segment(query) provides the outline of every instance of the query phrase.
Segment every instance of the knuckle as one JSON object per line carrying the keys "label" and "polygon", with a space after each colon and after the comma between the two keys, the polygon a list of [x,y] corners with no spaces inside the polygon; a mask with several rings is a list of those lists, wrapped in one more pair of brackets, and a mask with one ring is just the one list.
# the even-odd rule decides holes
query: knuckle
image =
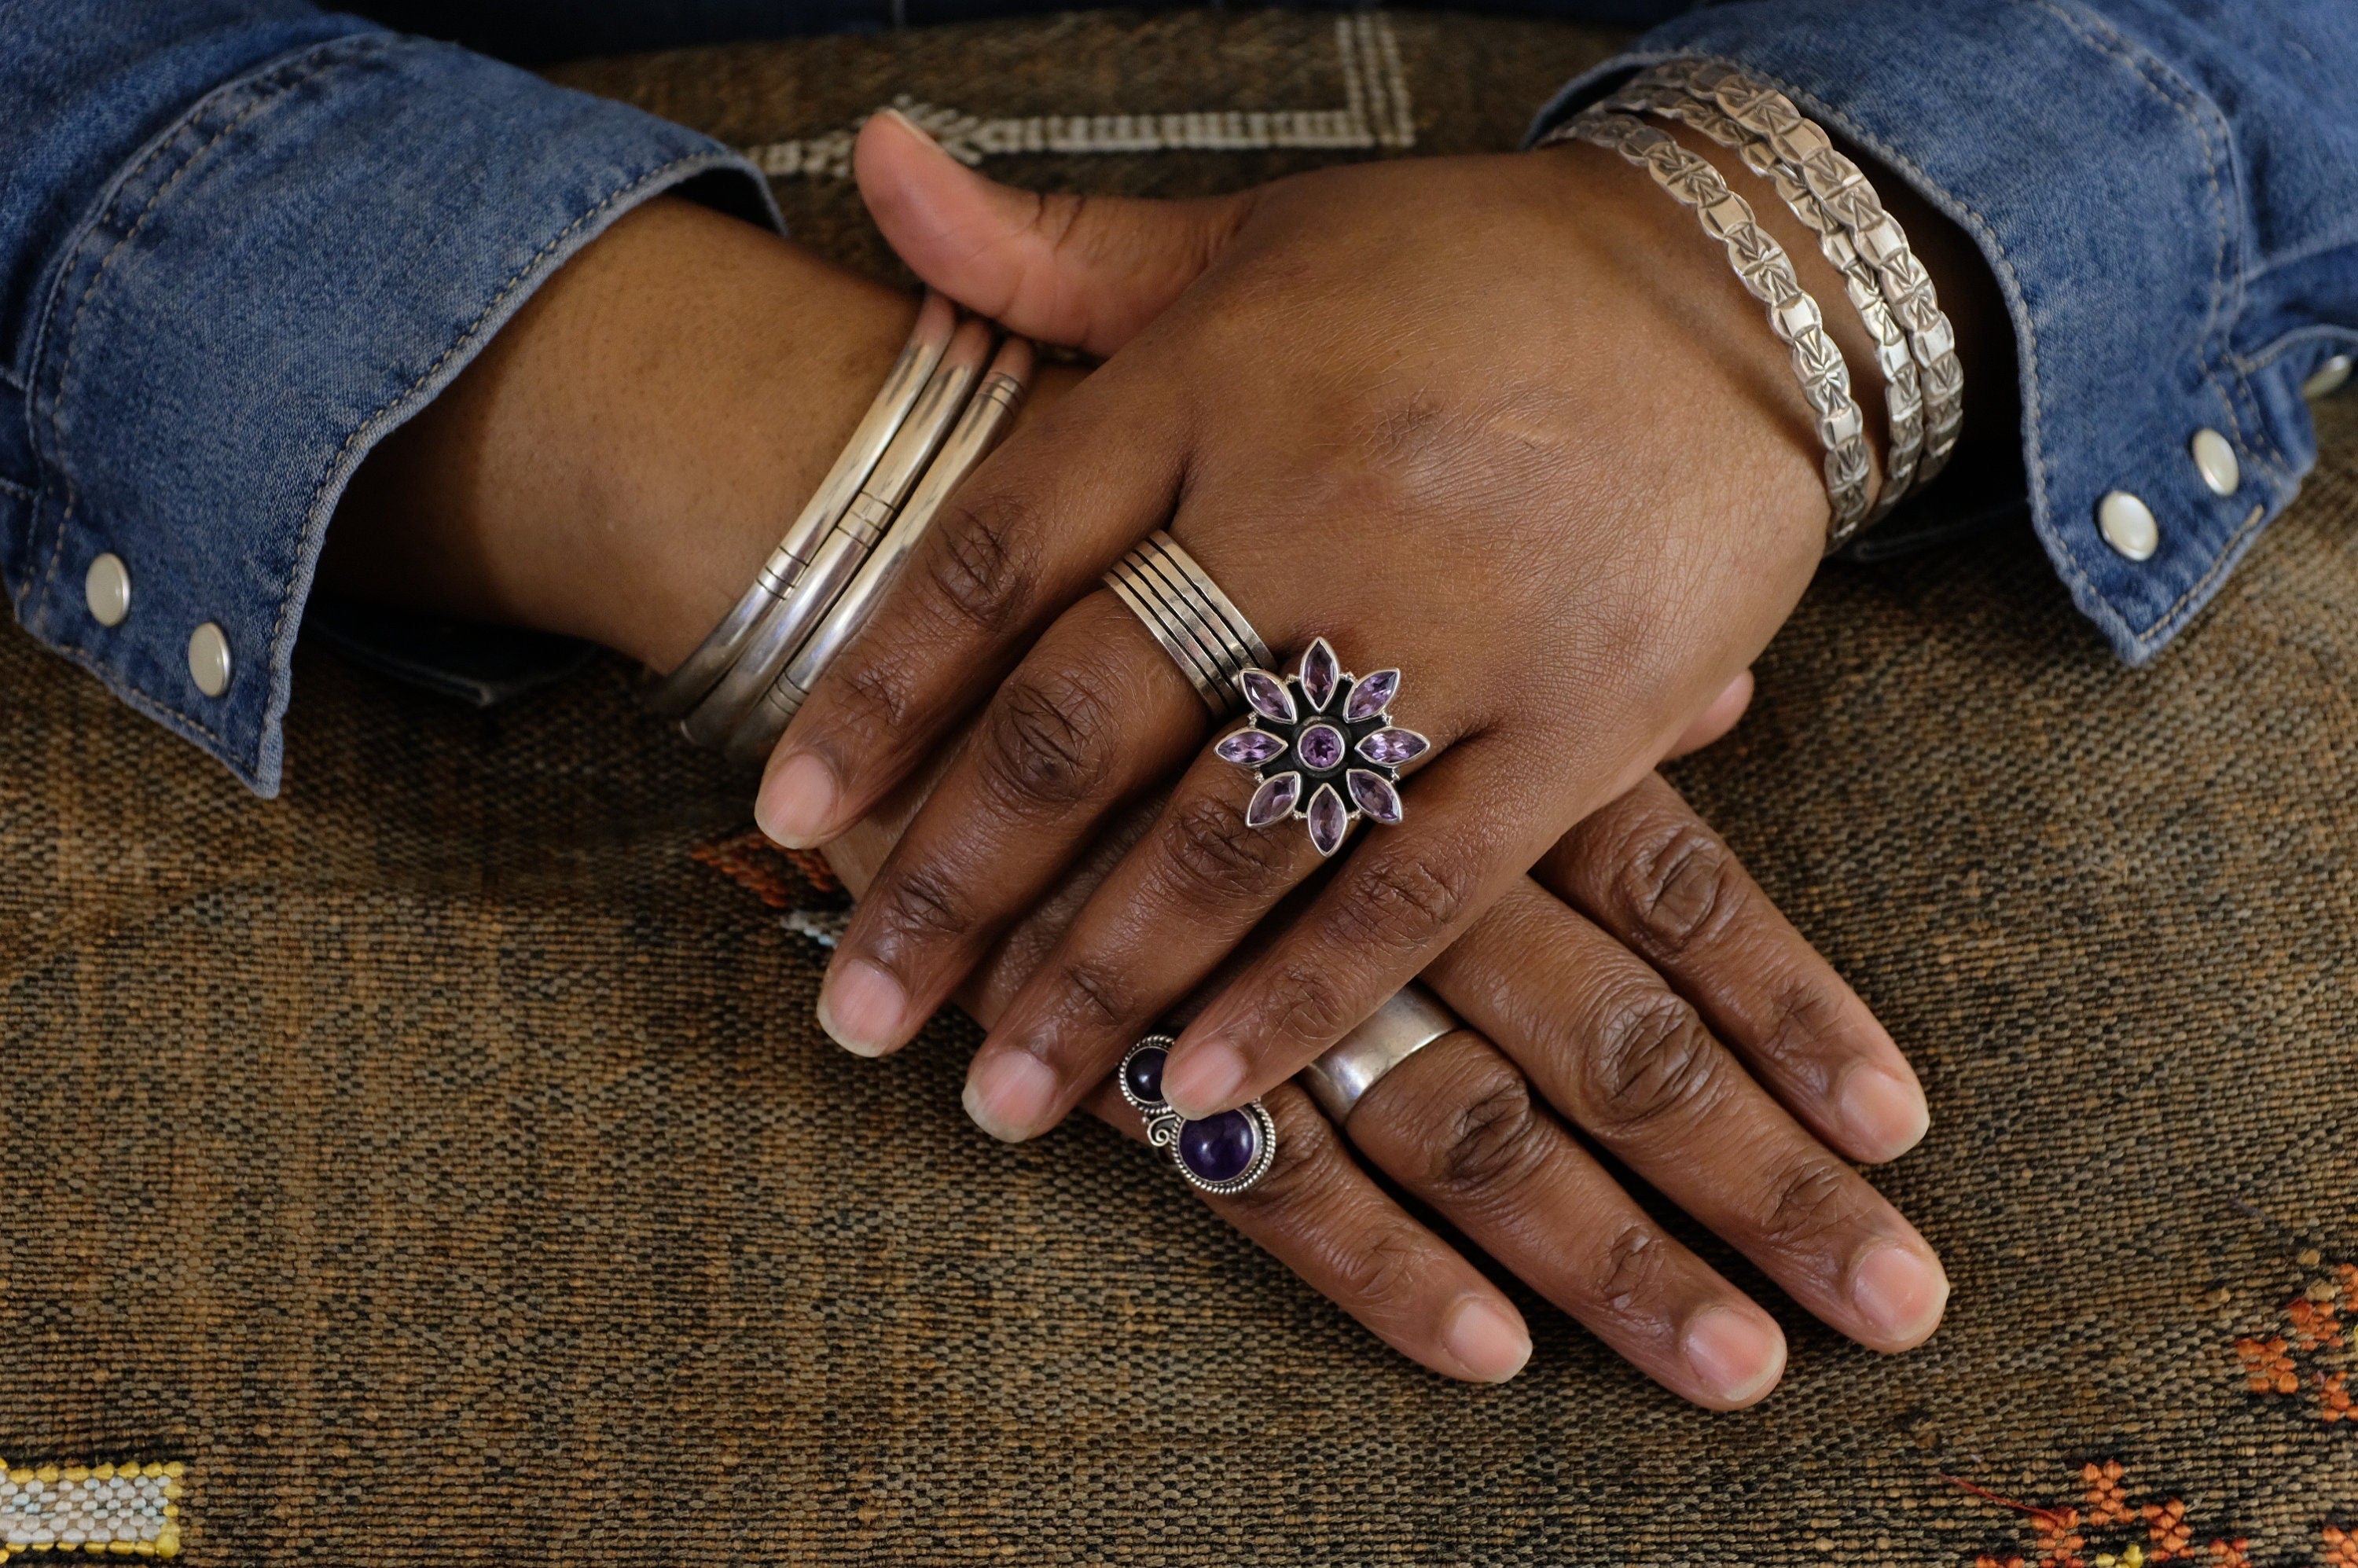
{"label": "knuckle", "polygon": [[1678,957],[1725,930],[1743,907],[1749,881],[1737,861],[1714,833],[1691,816],[1646,822],[1623,844],[1611,899],[1626,928],[1655,957]]}
{"label": "knuckle", "polygon": [[1100,1030],[1117,1028],[1132,1015],[1128,989],[1109,969],[1084,959],[1069,959],[1058,966],[1049,1008],[1058,1021]]}
{"label": "knuckle", "polygon": [[1399,1227],[1386,1227],[1338,1259],[1342,1292],[1356,1311],[1366,1311],[1384,1319],[1397,1315],[1417,1300],[1426,1271],[1424,1256],[1414,1237]]}
{"label": "knuckle", "polygon": [[1271,1020],[1272,1034],[1286,1040],[1330,1044],[1356,1022],[1364,1010],[1336,975],[1321,965],[1298,961],[1287,964],[1271,977],[1268,993],[1279,999]]}
{"label": "knuckle", "polygon": [[870,950],[880,953],[908,946],[921,946],[960,936],[972,926],[972,915],[965,898],[954,885],[931,868],[917,867],[894,877],[880,896],[871,897],[877,914]]}
{"label": "knuckle", "polygon": [[1531,1100],[1529,1086],[1520,1075],[1500,1064],[1501,1069],[1481,1092],[1444,1125],[1444,1132],[1433,1160],[1433,1173],[1436,1184],[1457,1195],[1509,1193],[1540,1169],[1551,1151],[1550,1127]]}
{"label": "knuckle", "polygon": [[1289,838],[1247,827],[1241,811],[1213,795],[1192,795],[1173,807],[1162,838],[1164,859],[1186,892],[1199,901],[1229,903],[1258,897],[1283,880],[1290,864]]}
{"label": "knuckle", "polygon": [[910,720],[914,708],[914,696],[903,666],[898,661],[858,658],[838,662],[838,689],[844,707],[849,710],[858,732],[888,734],[896,732]]}
{"label": "knuckle", "polygon": [[1633,1221],[1624,1225],[1604,1244],[1593,1289],[1595,1301],[1620,1314],[1637,1310],[1642,1303],[1659,1296],[1660,1278],[1671,1251],[1664,1240],[1650,1225]]}
{"label": "knuckle", "polygon": [[1289,1116],[1281,1128],[1271,1168],[1260,1182],[1245,1193],[1215,1201],[1261,1214],[1272,1214],[1316,1202],[1330,1173],[1327,1163],[1338,1153],[1334,1130],[1322,1116]]}
{"label": "knuckle", "polygon": [[1851,1172],[1828,1158],[1803,1157],[1761,1187],[1766,1198],[1755,1228],[1763,1242],[1781,1252],[1801,1251],[1852,1226],[1860,1216]]}
{"label": "knuckle", "polygon": [[1361,857],[1367,863],[1354,865],[1349,881],[1332,905],[1331,935],[1350,949],[1410,954],[1422,953],[1451,930],[1465,914],[1470,894],[1470,874],[1421,853],[1379,851]]}
{"label": "knuckle", "polygon": [[1690,1120],[1719,1095],[1725,1074],[1721,1053],[1691,1006],[1673,993],[1649,983],[1609,1000],[1597,1020],[1585,1061],[1586,1096],[1593,1129],[1602,1135],[1637,1136],[1672,1120]]}
{"label": "knuckle", "polygon": [[1110,703],[1076,671],[1017,672],[991,704],[985,731],[983,776],[1004,806],[1067,807],[1090,798],[1104,784],[1111,769],[1110,750],[1118,719]]}
{"label": "knuckle", "polygon": [[1750,1049],[1766,1065],[1790,1076],[1799,1076],[1804,1065],[1823,1058],[1839,1034],[1843,1008],[1823,986],[1796,979],[1778,987],[1771,997],[1768,1025]]}
{"label": "knuckle", "polygon": [[963,629],[993,637],[1010,629],[1022,615],[1030,578],[1020,545],[1030,509],[1019,498],[1000,490],[956,496],[947,503],[933,532],[936,542],[925,553],[930,600]]}

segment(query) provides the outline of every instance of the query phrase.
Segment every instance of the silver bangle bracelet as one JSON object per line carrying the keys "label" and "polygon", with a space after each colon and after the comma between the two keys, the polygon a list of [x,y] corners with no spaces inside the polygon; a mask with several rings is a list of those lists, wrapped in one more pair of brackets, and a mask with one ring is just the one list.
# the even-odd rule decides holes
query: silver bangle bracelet
{"label": "silver bangle bracelet", "polygon": [[946,297],[928,290],[908,340],[876,395],[835,462],[740,600],[685,661],[644,688],[642,705],[663,718],[681,718],[707,696],[738,660],[764,614],[787,590],[820,541],[856,496],[911,410],[949,344],[957,323],[957,309]]}
{"label": "silver bangle bracelet", "polygon": [[1706,64],[1690,80],[1741,125],[1765,137],[1781,160],[1844,231],[1860,255],[1876,273],[1891,312],[1908,335],[1920,367],[1926,419],[1925,448],[1915,482],[1920,490],[1944,468],[1962,429],[1963,378],[1952,323],[1939,307],[1936,290],[1898,221],[1889,216],[1871,181],[1855,163],[1834,148],[1828,135],[1775,88],[1732,67]]}
{"label": "silver bangle bracelet", "polygon": [[730,668],[681,724],[683,734],[698,745],[719,746],[732,734],[857,570],[946,438],[985,365],[994,333],[990,323],[976,318],[959,325],[911,410],[856,495],[815,549],[790,588],[773,603]]}
{"label": "silver bangle bracelet", "polygon": [[1699,67],[1693,62],[1675,62],[1648,70],[1605,101],[1604,107],[1672,120],[1688,125],[1739,155],[1748,169],[1768,181],[1794,215],[1818,237],[1821,251],[1843,276],[1845,293],[1876,345],[1877,362],[1885,381],[1889,440],[1880,496],[1858,526],[1863,530],[1882,519],[1909,492],[1924,445],[1925,421],[1918,363],[1907,335],[1892,315],[1877,273],[1865,262],[1844,230],[1777,154],[1768,137],[1739,124],[1692,81]]}
{"label": "silver bangle bracelet", "polygon": [[1020,408],[1033,373],[1034,355],[1029,341],[1011,337],[1002,343],[981,384],[885,533],[816,628],[730,736],[727,752],[733,757],[753,761],[767,753],[832,661],[863,626],[952,493],[1000,442]]}
{"label": "silver bangle bracelet", "polygon": [[1790,258],[1777,241],[1760,227],[1749,204],[1731,189],[1712,164],[1688,150],[1666,133],[1625,114],[1590,108],[1541,138],[1541,147],[1576,139],[1609,148],[1648,170],[1656,182],[1682,203],[1696,210],[1704,230],[1725,244],[1731,263],[1747,290],[1768,306],[1770,329],[1786,346],[1825,451],[1823,476],[1831,505],[1828,550],[1855,532],[1873,504],[1874,474],[1864,432],[1864,416],[1850,392],[1847,365],[1825,331],[1816,299],[1801,287]]}

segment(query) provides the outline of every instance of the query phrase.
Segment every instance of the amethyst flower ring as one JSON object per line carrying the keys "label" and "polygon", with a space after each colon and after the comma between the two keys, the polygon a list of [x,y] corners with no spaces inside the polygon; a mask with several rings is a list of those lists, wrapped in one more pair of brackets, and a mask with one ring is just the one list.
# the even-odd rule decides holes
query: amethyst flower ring
{"label": "amethyst flower ring", "polygon": [[1389,709],[1401,687],[1401,670],[1390,667],[1362,677],[1341,670],[1331,646],[1320,636],[1303,652],[1295,675],[1284,678],[1258,668],[1244,669],[1236,680],[1250,709],[1248,725],[1220,741],[1214,751],[1223,760],[1253,771],[1258,785],[1245,811],[1249,827],[1264,827],[1290,816],[1305,819],[1312,842],[1323,856],[1334,855],[1361,816],[1389,826],[1400,823],[1405,814],[1396,787],[1401,768],[1431,748],[1425,735],[1392,725]]}

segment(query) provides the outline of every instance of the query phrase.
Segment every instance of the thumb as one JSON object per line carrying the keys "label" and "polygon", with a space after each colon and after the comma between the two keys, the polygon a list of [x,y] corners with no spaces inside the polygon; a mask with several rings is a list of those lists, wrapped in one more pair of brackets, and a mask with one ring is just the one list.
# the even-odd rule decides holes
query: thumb
{"label": "thumb", "polygon": [[868,119],[854,146],[854,169],[862,197],[888,243],[924,281],[968,308],[1033,339],[1105,356],[1118,349],[1171,303],[1203,272],[1244,221],[1253,203],[1252,194],[1179,201],[1036,194],[998,184],[962,165],[898,110],[888,109]]}

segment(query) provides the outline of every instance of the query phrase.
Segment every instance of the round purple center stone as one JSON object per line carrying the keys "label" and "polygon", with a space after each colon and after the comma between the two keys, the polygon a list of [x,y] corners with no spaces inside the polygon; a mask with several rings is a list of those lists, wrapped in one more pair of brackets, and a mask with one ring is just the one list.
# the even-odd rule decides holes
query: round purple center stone
{"label": "round purple center stone", "polygon": [[1241,1110],[1229,1110],[1201,1120],[1192,1120],[1182,1124],[1177,1145],[1179,1155],[1191,1172],[1206,1182],[1219,1183],[1234,1180],[1249,1168],[1258,1152],[1259,1131],[1254,1120]]}
{"label": "round purple center stone", "polygon": [[1314,772],[1329,772],[1340,764],[1346,752],[1343,734],[1332,725],[1321,723],[1309,726],[1301,733],[1297,746],[1303,763]]}
{"label": "round purple center stone", "polygon": [[1150,1103],[1160,1103],[1160,1089],[1167,1052],[1160,1047],[1150,1047],[1140,1051],[1130,1057],[1124,1069],[1126,1086],[1138,1099]]}

